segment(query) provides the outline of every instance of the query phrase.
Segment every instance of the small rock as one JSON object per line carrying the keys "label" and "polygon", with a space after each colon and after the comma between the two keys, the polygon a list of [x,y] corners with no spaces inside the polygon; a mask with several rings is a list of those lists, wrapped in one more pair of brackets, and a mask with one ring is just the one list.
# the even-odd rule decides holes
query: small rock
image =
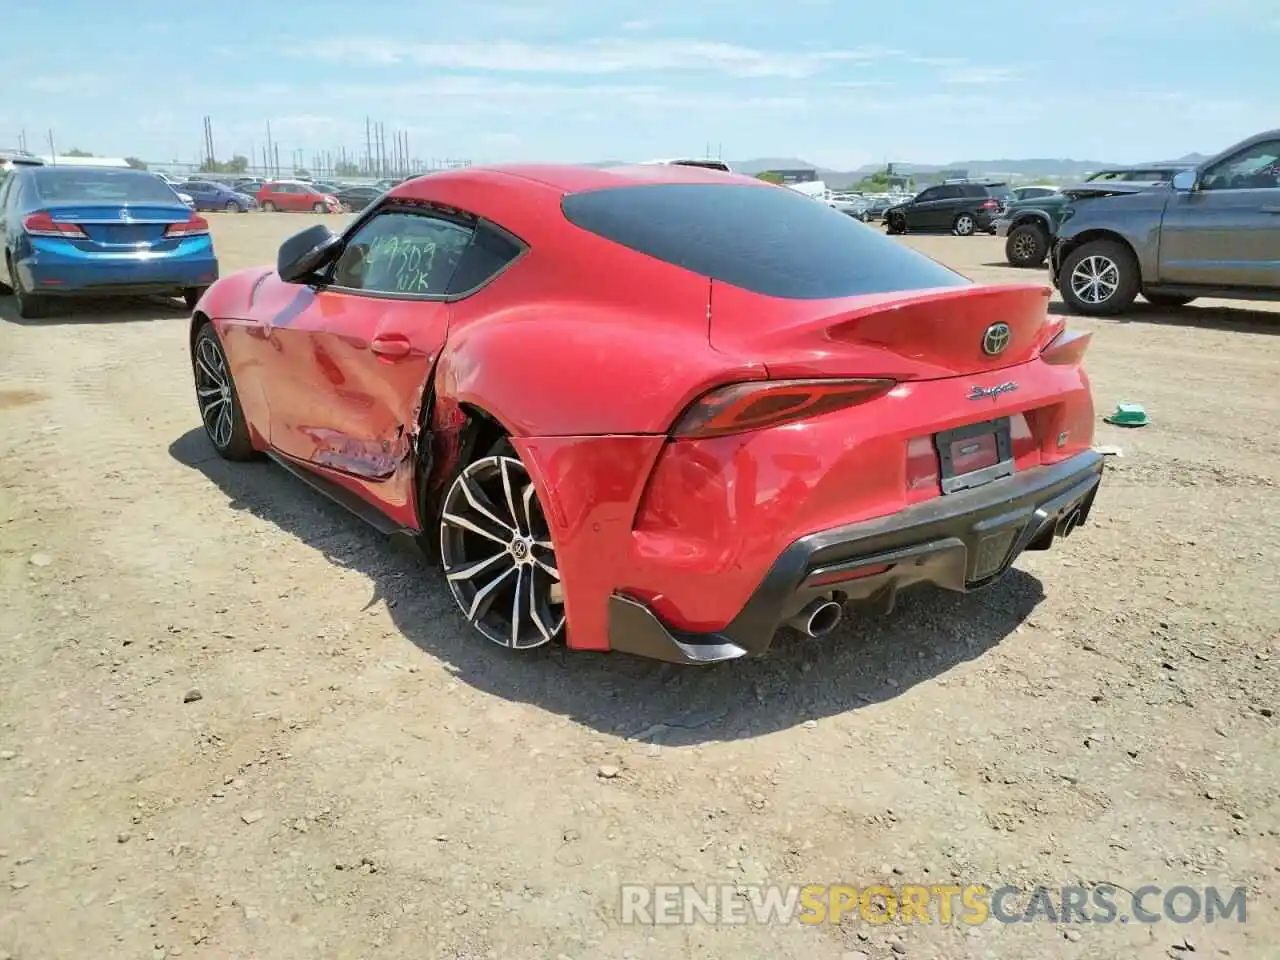
{"label": "small rock", "polygon": [[257,810],[253,810],[241,814],[242,821],[246,824],[251,825],[263,819],[264,815],[263,811]]}
{"label": "small rock", "polygon": [[807,720],[803,723],[804,728],[809,729],[814,729],[818,726],[816,720],[811,719]]}
{"label": "small rock", "polygon": [[35,566],[40,567],[47,567],[53,562],[53,558],[49,555],[44,553],[35,553],[30,558],[30,563]]}
{"label": "small rock", "polygon": [[117,834],[117,843],[124,844],[128,842],[131,838],[131,834],[123,831]]}
{"label": "small rock", "polygon": [[597,776],[602,779],[614,779],[618,777],[620,773],[620,769],[616,766],[612,765],[601,765],[597,771]]}
{"label": "small rock", "polygon": [[894,941],[891,945],[892,952],[899,955],[904,955],[908,952],[905,944],[900,941]]}
{"label": "small rock", "polygon": [[190,703],[199,701],[203,699],[203,695],[198,689],[192,689],[183,695],[183,704]]}
{"label": "small rock", "polygon": [[4,750],[0,750],[0,760],[11,760],[17,757],[16,751],[6,749]]}
{"label": "small rock", "polygon": [[11,890],[18,891],[23,890],[29,886],[29,881],[15,880],[10,883]]}
{"label": "small rock", "polygon": [[1081,939],[1081,935],[1079,931],[1073,929],[1069,929],[1064,932],[1065,939],[1071,942],[1079,942]]}

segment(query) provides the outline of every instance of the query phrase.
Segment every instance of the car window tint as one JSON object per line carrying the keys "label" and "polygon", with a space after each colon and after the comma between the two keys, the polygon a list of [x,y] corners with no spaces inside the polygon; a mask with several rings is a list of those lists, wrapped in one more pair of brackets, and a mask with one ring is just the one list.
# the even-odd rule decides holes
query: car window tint
{"label": "car window tint", "polygon": [[394,211],[378,214],[352,235],[333,271],[332,282],[337,286],[374,293],[428,296],[442,296],[448,293],[454,272],[471,239],[473,229],[454,221],[421,214]]}
{"label": "car window tint", "polygon": [[1202,179],[1202,188],[1211,190],[1220,189],[1265,189],[1280,188],[1280,139],[1256,144],[1209,168]]}
{"label": "car window tint", "polygon": [[899,242],[822,203],[785,188],[728,183],[722,184],[652,184],[602,189],[568,195],[562,201],[564,216],[578,227],[652,257],[697,273],[756,293],[783,298],[818,299],[925,288],[969,285],[970,280]]}
{"label": "car window tint", "polygon": [[448,286],[447,294],[462,294],[476,289],[500,271],[523,251],[523,247],[514,239],[485,224],[481,224],[477,228],[470,244],[462,256],[457,269]]}
{"label": "car window tint", "polygon": [[180,202],[172,188],[156,175],[129,170],[108,170],[66,167],[43,167],[35,171],[34,176],[37,191],[44,202],[130,202],[171,204]]}

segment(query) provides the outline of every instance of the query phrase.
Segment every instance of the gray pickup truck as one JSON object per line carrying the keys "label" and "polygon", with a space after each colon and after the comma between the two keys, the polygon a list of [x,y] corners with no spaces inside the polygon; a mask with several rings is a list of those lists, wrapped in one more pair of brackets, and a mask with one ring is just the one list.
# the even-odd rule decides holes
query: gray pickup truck
{"label": "gray pickup truck", "polygon": [[1182,306],[1201,296],[1253,300],[1280,300],[1280,130],[1273,130],[1244,140],[1192,169],[1178,173],[1169,186],[1155,187],[1117,183],[1084,184],[1064,190],[1069,198],[1051,253],[1050,276],[1074,312],[1096,316],[1113,315],[1125,311],[1139,294],[1157,306]]}

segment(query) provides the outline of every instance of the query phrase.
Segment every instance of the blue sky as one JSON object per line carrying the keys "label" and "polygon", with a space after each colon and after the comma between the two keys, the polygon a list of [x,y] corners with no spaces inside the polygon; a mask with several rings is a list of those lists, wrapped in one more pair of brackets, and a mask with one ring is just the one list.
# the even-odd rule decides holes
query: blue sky
{"label": "blue sky", "polygon": [[52,126],[57,146],[157,160],[197,158],[202,144],[202,115],[211,114],[219,156],[261,148],[269,119],[282,152],[362,147],[366,114],[407,131],[413,155],[469,158],[476,161],[645,159],[721,150],[726,159],[792,155],[839,169],[890,159],[925,163],[1003,157],[1068,156],[1079,160],[1134,161],[1216,150],[1280,122],[1280,0],[1150,0],[959,4],[928,0],[871,6],[838,0],[789,0],[779,3],[713,0],[469,0],[438,0],[178,3],[149,0],[48,0],[10,4],[3,17],[6,76],[0,101],[0,146],[14,145],[22,128],[34,150]]}

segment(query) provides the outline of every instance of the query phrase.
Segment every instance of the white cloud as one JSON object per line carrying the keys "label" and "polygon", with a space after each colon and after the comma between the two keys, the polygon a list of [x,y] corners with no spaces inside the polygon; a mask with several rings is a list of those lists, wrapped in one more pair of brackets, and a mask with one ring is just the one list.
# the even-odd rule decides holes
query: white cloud
{"label": "white cloud", "polygon": [[597,40],[573,46],[535,45],[518,41],[496,41],[484,43],[406,43],[384,38],[355,38],[313,41],[303,46],[289,45],[284,49],[292,56],[304,58],[314,57],[368,65],[389,65],[407,62],[443,69],[517,73],[604,74],[662,71],[690,71],[717,72],[738,77],[770,77],[807,78],[834,64],[867,62],[895,55],[896,51],[875,47],[811,51],[768,51],[715,41],[683,40]]}
{"label": "white cloud", "polygon": [[940,76],[941,81],[948,84],[959,84],[968,85],[1005,83],[1017,78],[1018,72],[1015,68],[1002,67],[965,66],[943,71]]}

